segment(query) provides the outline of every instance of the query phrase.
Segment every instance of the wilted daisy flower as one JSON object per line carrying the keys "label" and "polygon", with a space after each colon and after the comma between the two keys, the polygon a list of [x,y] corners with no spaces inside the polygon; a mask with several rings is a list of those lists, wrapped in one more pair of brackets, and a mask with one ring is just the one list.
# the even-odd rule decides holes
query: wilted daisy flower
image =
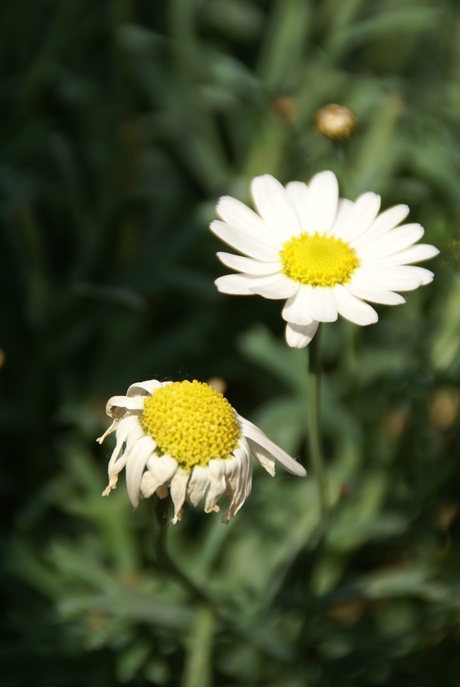
{"label": "wilted daisy flower", "polygon": [[169,491],[174,507],[173,524],[180,520],[185,500],[196,507],[205,498],[204,512],[219,511],[217,502],[223,494],[230,499],[230,506],[221,520],[226,523],[238,512],[250,493],[252,482],[251,452],[270,475],[275,475],[275,460],[293,475],[306,476],[306,470],[266,436],[260,429],[237,413],[223,395],[207,384],[196,381],[162,382],[151,380],[130,385],[126,396],[114,396],[107,402],[106,411],[114,422],[98,441],[102,442],[109,433],[116,431],[116,445],[108,465],[109,484],[102,495],[107,495],[116,487],[120,471],[125,467],[128,497],[136,508],[141,497],[147,498],[156,493],[161,498],[167,497]]}
{"label": "wilted daisy flower", "polygon": [[307,346],[314,336],[320,322],[334,322],[339,315],[359,325],[367,325],[377,322],[378,314],[366,301],[389,305],[403,304],[406,300],[395,291],[411,291],[433,280],[433,272],[411,264],[428,259],[439,253],[435,246],[415,243],[425,234],[421,224],[406,224],[398,227],[410,211],[406,205],[397,205],[378,215],[381,197],[374,193],[365,193],[353,201],[338,198],[338,183],[333,171],[324,171],[314,176],[310,183],[292,182],[284,187],[270,175],[256,177],[251,184],[252,197],[258,214],[233,197],[222,197],[217,204],[217,213],[223,221],[213,221],[210,227],[214,234],[242,255],[221,252],[217,254],[223,264],[239,273],[220,277],[215,282],[219,292],[236,295],[260,295],[269,299],[287,299],[281,315],[286,322],[286,340],[290,346],[300,348]]}

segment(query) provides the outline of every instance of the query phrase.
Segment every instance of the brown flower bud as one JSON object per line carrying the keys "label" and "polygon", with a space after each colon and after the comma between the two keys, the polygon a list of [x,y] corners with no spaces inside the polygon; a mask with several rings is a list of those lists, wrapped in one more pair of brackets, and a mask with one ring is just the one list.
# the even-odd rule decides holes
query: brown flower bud
{"label": "brown flower bud", "polygon": [[357,118],[354,112],[349,108],[345,106],[337,104],[330,104],[317,111],[315,118],[315,126],[319,133],[325,137],[333,141],[343,141],[349,138],[355,131],[357,124]]}
{"label": "brown flower bud", "polygon": [[298,120],[298,106],[296,102],[292,97],[286,96],[279,96],[273,100],[270,106],[270,114],[273,119],[280,124],[285,125],[292,125]]}

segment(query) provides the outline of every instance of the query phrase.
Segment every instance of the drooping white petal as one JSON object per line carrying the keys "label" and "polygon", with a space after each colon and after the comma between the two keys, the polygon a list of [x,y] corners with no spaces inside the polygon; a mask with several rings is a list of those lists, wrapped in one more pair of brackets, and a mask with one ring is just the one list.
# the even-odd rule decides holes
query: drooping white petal
{"label": "drooping white petal", "polygon": [[409,206],[401,204],[388,209],[380,214],[375,220],[366,232],[363,233],[355,242],[354,247],[358,247],[366,245],[370,242],[375,240],[393,229],[404,220],[409,213]]}
{"label": "drooping white petal", "polygon": [[276,444],[269,439],[258,427],[245,418],[239,415],[238,419],[244,435],[247,439],[252,452],[254,444],[278,461],[286,471],[297,476],[306,476],[306,469],[284,451]]}
{"label": "drooping white petal", "polygon": [[333,288],[339,314],[343,317],[360,326],[364,326],[378,322],[378,317],[377,312],[368,304],[352,295],[347,289],[345,285],[336,284]]}
{"label": "drooping white petal", "polygon": [[126,470],[126,481],[128,496],[134,508],[136,508],[139,502],[140,495],[141,479],[148,459],[154,451],[157,444],[150,436],[144,435],[134,443],[130,451],[124,451],[127,457]]}
{"label": "drooping white petal", "polygon": [[234,460],[237,462],[232,462],[229,469],[226,473],[226,479],[227,489],[234,494],[228,509],[222,518],[222,523],[228,523],[231,517],[236,514],[245,502],[251,492],[252,484],[252,465],[250,449],[247,441],[244,435],[240,438],[237,449],[234,452]]}
{"label": "drooping white petal", "polygon": [[271,229],[274,235],[278,237],[281,242],[289,240],[295,235],[301,232],[301,224],[298,215],[292,202],[285,189],[280,182],[270,175],[265,175],[254,178],[251,184],[251,194],[255,205],[258,211],[265,222]]}
{"label": "drooping white petal", "polygon": [[430,259],[439,254],[439,250],[434,246],[427,244],[418,244],[397,253],[379,259],[379,264],[384,265],[406,265]]}
{"label": "drooping white petal", "polygon": [[259,444],[248,439],[248,441],[252,454],[257,460],[260,464],[271,476],[275,476],[276,467],[276,463],[274,458],[272,454],[262,448]]}
{"label": "drooping white petal", "polygon": [[338,314],[337,306],[332,288],[328,287],[320,287],[318,286],[312,289],[310,304],[309,305],[311,319],[320,322],[333,322],[337,320]]}
{"label": "drooping white petal", "polygon": [[152,394],[154,390],[162,386],[161,382],[155,379],[141,382],[137,382],[133,384],[128,388],[127,395],[128,397],[139,396],[147,396]]}
{"label": "drooping white petal", "polygon": [[[138,417],[134,416],[128,416],[119,422],[116,431],[116,445],[112,453],[108,466],[109,475],[113,471],[118,472],[123,468],[126,463],[126,452],[124,452],[125,445],[129,439],[131,444],[139,439],[145,434],[139,422]],[[121,468],[118,464],[119,461],[123,461]]]}
{"label": "drooping white petal", "polygon": [[334,233],[336,237],[348,242],[351,242],[364,233],[371,226],[377,215],[380,207],[381,199],[379,195],[370,192],[363,194],[357,198],[352,207],[346,215],[340,225],[335,226]]}
{"label": "drooping white petal", "polygon": [[187,486],[190,476],[189,472],[179,467],[172,478],[170,488],[171,499],[174,507],[174,515],[171,521],[172,524],[176,524],[181,518],[183,505],[186,497]]}
{"label": "drooping white petal", "polygon": [[294,295],[299,290],[299,283],[290,279],[282,273],[258,278],[254,282],[250,289],[252,293],[274,300],[288,298]]}
{"label": "drooping white petal", "polygon": [[[109,480],[109,484],[103,493],[103,497],[109,495],[110,491],[116,488],[120,471],[126,466],[127,458],[127,453],[124,449],[127,440],[133,428],[135,432],[140,427],[136,417],[132,416],[128,416],[120,421],[116,421],[116,445],[111,455],[107,469]],[[138,438],[143,435],[142,431],[137,437]]]}
{"label": "drooping white petal", "polygon": [[141,414],[144,406],[144,397],[115,396],[110,398],[106,405],[106,414],[111,417],[117,419],[122,419],[127,412]]}
{"label": "drooping white petal", "polygon": [[177,470],[178,466],[177,460],[167,454],[161,456],[153,455],[147,460],[147,470],[143,475],[141,483],[141,490],[144,497],[149,498],[160,486],[168,484]]}
{"label": "drooping white petal", "polygon": [[273,274],[281,270],[282,266],[279,260],[272,262],[265,262],[225,252],[218,252],[217,256],[224,265],[239,272],[245,273],[249,275],[264,275]]}
{"label": "drooping white petal", "polygon": [[301,284],[296,294],[288,299],[282,311],[282,315],[283,319],[290,323],[304,326],[312,323],[313,319],[310,314],[309,308],[313,289],[312,285],[305,285]]}
{"label": "drooping white petal", "polygon": [[307,325],[298,325],[290,323],[286,323],[285,334],[286,342],[290,347],[297,348],[304,348],[309,344],[315,335],[320,322],[314,321]]}
{"label": "drooping white petal", "polygon": [[228,509],[224,514],[221,521],[226,524],[235,513],[236,512],[235,507],[240,495],[240,489],[242,482],[246,473],[245,466],[241,464],[241,460],[235,456],[224,460],[223,463],[224,474],[226,486],[225,491],[225,495],[230,501]]}
{"label": "drooping white petal", "polygon": [[193,506],[197,506],[203,498],[210,483],[210,476],[208,468],[197,465],[193,469],[188,483],[187,492],[187,499],[191,504]]}
{"label": "drooping white petal", "polygon": [[286,186],[286,190],[297,212],[300,222],[302,232],[308,232],[309,228],[307,224],[308,217],[309,187],[303,182],[293,181],[295,182],[289,182]]}
{"label": "drooping white petal", "polygon": [[210,226],[210,230],[225,243],[247,256],[263,261],[276,261],[279,257],[279,252],[282,246],[282,242],[277,243],[269,234],[255,234],[250,230],[242,230],[224,222],[215,219]]}
{"label": "drooping white petal", "polygon": [[325,171],[317,174],[313,177],[308,185],[309,191],[307,209],[307,214],[304,226],[308,227],[307,231],[311,234],[328,232],[332,226],[336,216],[338,201],[338,183],[335,174],[331,171]]}
{"label": "drooping white petal", "polygon": [[380,259],[397,253],[411,246],[423,236],[424,230],[420,224],[407,224],[388,232],[376,240],[363,246],[358,249],[358,256],[362,259]]}
{"label": "drooping white petal", "polygon": [[118,422],[118,420],[114,420],[107,430],[99,437],[95,440],[100,444],[102,444],[106,437],[110,434],[114,432],[117,426]]}
{"label": "drooping white petal", "polygon": [[208,468],[210,481],[204,509],[206,513],[213,512],[219,512],[219,508],[217,504],[218,499],[225,493],[226,489],[225,468],[223,464],[224,459],[221,460],[211,459],[208,464]]}

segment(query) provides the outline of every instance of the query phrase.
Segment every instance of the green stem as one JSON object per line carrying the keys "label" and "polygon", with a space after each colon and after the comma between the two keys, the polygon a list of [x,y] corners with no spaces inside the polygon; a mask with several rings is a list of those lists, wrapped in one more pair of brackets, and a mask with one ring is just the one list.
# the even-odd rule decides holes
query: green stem
{"label": "green stem", "polygon": [[320,433],[320,393],[321,371],[321,324],[316,334],[309,346],[308,401],[308,418],[309,422],[308,433],[308,446],[310,457],[312,461],[318,485],[320,506],[321,510],[321,530],[320,539],[324,539],[327,533],[329,520],[329,511],[326,475],[324,465],[324,458],[322,452]]}
{"label": "green stem", "polygon": [[154,548],[158,564],[162,569],[168,572],[173,576],[185,587],[192,593],[192,596],[202,601],[211,608],[215,605],[209,596],[191,579],[184,573],[171,557],[167,548],[167,534],[171,517],[171,503],[169,499],[161,499],[157,498],[155,512],[155,523],[153,537]]}

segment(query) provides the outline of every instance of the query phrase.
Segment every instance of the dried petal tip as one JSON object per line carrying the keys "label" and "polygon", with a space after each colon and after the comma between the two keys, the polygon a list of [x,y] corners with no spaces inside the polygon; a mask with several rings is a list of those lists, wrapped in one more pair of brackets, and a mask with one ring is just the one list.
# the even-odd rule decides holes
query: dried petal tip
{"label": "dried petal tip", "polygon": [[330,104],[318,110],[315,119],[315,126],[319,133],[325,137],[333,141],[344,141],[350,137],[355,131],[357,124],[357,118],[354,112],[349,108],[345,106],[337,104]]}

